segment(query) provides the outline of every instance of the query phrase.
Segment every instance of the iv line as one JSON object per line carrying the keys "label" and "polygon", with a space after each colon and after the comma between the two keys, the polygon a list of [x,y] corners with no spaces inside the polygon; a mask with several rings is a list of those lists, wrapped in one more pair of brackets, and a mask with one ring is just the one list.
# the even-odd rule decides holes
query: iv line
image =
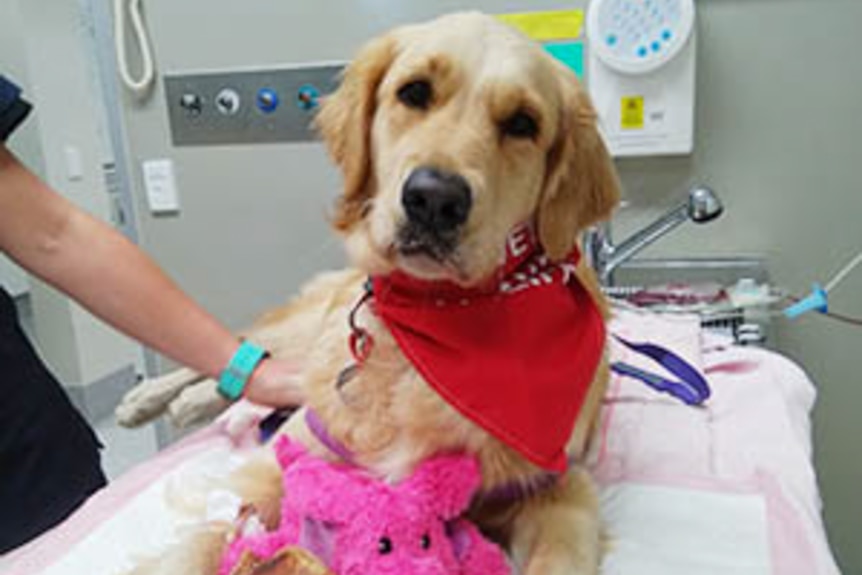
{"label": "iv line", "polygon": [[825,292],[830,292],[842,281],[849,275],[852,270],[862,262],[862,250],[856,256],[827,282],[824,288]]}

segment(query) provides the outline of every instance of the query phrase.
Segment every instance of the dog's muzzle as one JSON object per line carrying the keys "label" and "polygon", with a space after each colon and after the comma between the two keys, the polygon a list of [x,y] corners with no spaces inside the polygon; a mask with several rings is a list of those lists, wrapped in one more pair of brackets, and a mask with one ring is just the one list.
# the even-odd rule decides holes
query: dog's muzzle
{"label": "dog's muzzle", "polygon": [[472,205],[472,192],[466,180],[458,174],[432,167],[421,167],[413,170],[403,186],[401,200],[406,219],[406,223],[401,230],[399,236],[401,252],[407,254],[423,252],[436,257],[444,256],[455,248],[458,232],[468,218]]}

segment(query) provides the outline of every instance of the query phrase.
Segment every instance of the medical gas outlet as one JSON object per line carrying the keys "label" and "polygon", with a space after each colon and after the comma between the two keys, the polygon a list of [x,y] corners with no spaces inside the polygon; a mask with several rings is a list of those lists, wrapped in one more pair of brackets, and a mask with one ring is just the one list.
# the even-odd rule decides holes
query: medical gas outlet
{"label": "medical gas outlet", "polygon": [[165,92],[173,143],[177,146],[257,144],[272,142],[308,142],[317,139],[311,123],[321,98],[335,89],[342,66],[338,64],[171,75],[164,78]]}
{"label": "medical gas outlet", "polygon": [[270,88],[263,88],[258,91],[256,102],[258,109],[264,113],[269,114],[275,112],[279,105],[280,99],[277,92]]}

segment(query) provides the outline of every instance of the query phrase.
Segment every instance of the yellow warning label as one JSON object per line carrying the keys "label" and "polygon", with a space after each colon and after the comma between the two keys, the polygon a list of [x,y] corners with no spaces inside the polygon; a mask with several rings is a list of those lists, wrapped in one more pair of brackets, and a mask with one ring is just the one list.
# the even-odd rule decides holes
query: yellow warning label
{"label": "yellow warning label", "polygon": [[621,129],[626,130],[640,130],[644,128],[644,98],[641,96],[629,96],[621,98]]}
{"label": "yellow warning label", "polygon": [[569,10],[504,14],[496,16],[502,21],[520,30],[525,34],[537,41],[548,41],[566,39],[575,39],[580,37],[584,21],[584,11],[579,9]]}

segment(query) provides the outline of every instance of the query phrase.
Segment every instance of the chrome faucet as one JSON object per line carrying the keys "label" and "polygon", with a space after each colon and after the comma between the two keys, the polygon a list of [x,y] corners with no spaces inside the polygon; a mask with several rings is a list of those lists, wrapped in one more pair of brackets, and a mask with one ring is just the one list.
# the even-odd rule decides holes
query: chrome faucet
{"label": "chrome faucet", "polygon": [[696,186],[689,191],[688,200],[667,213],[649,225],[635,233],[620,244],[615,246],[612,241],[609,223],[605,222],[597,226],[586,235],[585,249],[602,285],[607,286],[613,285],[613,276],[616,269],[636,254],[688,220],[700,224],[709,222],[720,216],[723,210],[723,205],[715,193],[705,186]]}

